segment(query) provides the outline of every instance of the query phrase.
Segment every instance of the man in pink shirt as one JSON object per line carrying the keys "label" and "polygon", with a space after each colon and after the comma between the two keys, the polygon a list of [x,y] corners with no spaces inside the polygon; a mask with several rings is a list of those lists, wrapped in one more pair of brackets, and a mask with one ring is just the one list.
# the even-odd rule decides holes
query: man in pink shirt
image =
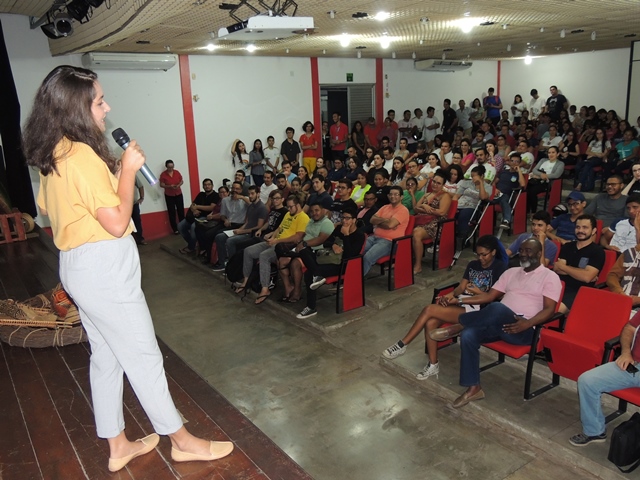
{"label": "man in pink shirt", "polygon": [[344,154],[346,147],[347,140],[349,135],[349,130],[347,125],[341,122],[341,116],[339,112],[334,112],[332,116],[333,123],[330,128],[330,140],[333,157],[333,159],[340,158],[338,159],[344,160]]}
{"label": "man in pink shirt", "polygon": [[[458,325],[433,330],[430,334],[432,339],[439,341],[461,334],[461,346],[460,384],[469,388],[453,402],[453,408],[459,408],[474,400],[480,400],[485,396],[480,383],[479,349],[482,343],[500,340],[516,345],[530,345],[534,331],[533,327],[547,320],[554,314],[556,305],[560,300],[562,288],[558,275],[541,264],[542,246],[538,239],[531,238],[522,243],[519,250],[520,262],[521,267],[509,269],[502,274],[490,291],[462,299],[452,299],[452,304],[461,305],[465,303],[471,305],[489,304],[480,310],[460,315]],[[497,301],[503,294],[502,301]]]}
{"label": "man in pink shirt", "polygon": [[374,233],[367,239],[363,261],[363,268],[365,276],[378,259],[390,254],[393,239],[401,237],[405,235],[410,215],[408,210],[401,202],[403,195],[403,191],[401,187],[397,186],[392,186],[388,194],[390,203],[380,208],[371,218],[370,222],[374,227]]}

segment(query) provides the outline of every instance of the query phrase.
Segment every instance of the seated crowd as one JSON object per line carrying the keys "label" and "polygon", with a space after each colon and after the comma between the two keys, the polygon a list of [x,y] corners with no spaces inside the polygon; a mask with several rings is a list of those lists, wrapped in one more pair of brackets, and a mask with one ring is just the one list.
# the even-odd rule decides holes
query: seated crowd
{"label": "seated crowd", "polygon": [[[504,247],[494,235],[481,236],[474,245],[477,259],[469,262],[458,287],[424,308],[407,333],[382,353],[393,360],[424,330],[429,362],[416,376],[420,381],[439,375],[438,342],[461,335],[460,384],[467,388],[452,404],[457,408],[485,397],[480,382],[479,349],[482,343],[500,340],[517,345],[531,344],[535,326],[547,321],[555,312],[569,312],[579,289],[606,281],[611,291],[634,297],[634,307],[640,304],[640,277],[637,266],[640,249],[640,174],[637,131],[613,111],[584,106],[577,110],[553,86],[546,102],[533,89],[528,109],[518,94],[509,112],[493,92],[481,102],[476,98],[469,107],[461,100],[457,111],[445,99],[442,126],[430,106],[424,118],[421,109],[406,110],[398,123],[391,109],[381,126],[371,117],[364,125],[358,120],[349,132],[336,111],[331,127],[324,121],[321,135],[316,137],[312,122],[305,122],[299,143],[294,140],[294,128],[287,128],[287,138],[278,150],[269,136],[265,150],[258,139],[248,155],[241,140],[234,142],[232,154],[237,169],[233,183],[215,190],[209,178],[178,227],[187,244],[180,252],[200,254],[215,271],[223,271],[232,257],[241,255],[241,279],[233,285],[237,294],[245,291],[257,260],[261,289],[254,303],[261,304],[272,293],[275,267],[285,287],[281,302],[307,301],[297,318],[306,319],[316,314],[316,290],[341,271],[342,261],[362,254],[365,276],[376,261],[391,253],[393,239],[412,234],[413,273],[421,273],[425,240],[435,241],[439,227],[456,201],[456,238],[466,239],[474,211],[480,204],[499,205],[502,213],[501,229],[509,229],[513,221],[511,192],[524,190],[531,229]],[[606,438],[599,398],[600,393],[640,384],[639,380],[621,371],[640,360],[640,352],[633,342],[640,319],[635,316],[621,334],[622,354],[618,361],[583,374],[579,383],[583,432],[571,438],[571,443],[580,446]],[[548,211],[538,209],[539,195],[548,191],[552,181],[562,177],[568,166],[574,168],[574,190],[568,196],[565,211],[552,219]],[[618,261],[605,279],[602,275],[606,249],[618,253]],[[583,193],[594,188],[596,174],[601,172],[604,191],[588,203]],[[415,220],[413,231],[407,231],[412,216]],[[321,148],[324,156],[316,159],[315,151]],[[212,251],[218,251],[213,264]]]}

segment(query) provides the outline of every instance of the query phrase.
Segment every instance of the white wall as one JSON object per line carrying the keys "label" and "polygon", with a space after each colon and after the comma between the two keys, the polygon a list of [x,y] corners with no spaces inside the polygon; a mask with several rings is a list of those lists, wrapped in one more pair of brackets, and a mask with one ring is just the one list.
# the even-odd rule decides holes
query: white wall
{"label": "white wall", "polygon": [[[233,171],[229,151],[234,138],[241,138],[250,149],[255,139],[273,135],[280,145],[287,125],[294,127],[298,138],[303,121],[313,118],[310,62],[309,58],[198,55],[189,57],[192,79],[192,93],[200,98],[193,103],[200,179],[212,177],[217,186],[223,178],[232,178]],[[179,70],[177,66],[167,72],[131,71],[98,71],[106,99],[112,109],[107,118],[108,130],[121,127],[142,144],[152,170],[159,174],[166,159],[173,159],[189,185]],[[556,84],[572,103],[616,109],[621,115],[625,109],[629,54],[628,48],[609,51],[566,55],[536,59],[529,67],[519,60],[501,62],[501,96],[508,107],[515,93],[521,93],[527,102],[530,88],[537,88],[544,97],[550,85]],[[469,103],[476,97],[482,98],[490,86],[497,86],[497,61],[475,61],[470,69],[454,73],[419,72],[414,69],[412,61],[384,59],[384,111],[394,108],[400,118],[403,109],[435,107],[440,119],[443,98],[451,98],[454,108],[461,97]],[[40,82],[51,69],[60,64],[80,65],[80,55],[50,57],[47,39],[39,29],[30,30],[27,16],[1,14],[4,34],[22,109],[23,122],[31,108],[34,95]],[[354,83],[375,83],[375,59],[322,58],[318,59],[319,81],[324,84],[346,83],[346,73],[354,73]],[[147,187],[147,196],[141,210],[145,213],[165,210],[160,189]]]}
{"label": "white wall", "polygon": [[474,61],[471,68],[457,72],[425,72],[414,70],[413,60],[393,60],[385,59],[383,63],[384,77],[384,109],[385,115],[388,109],[395,109],[397,120],[402,118],[402,112],[407,109],[412,111],[419,106],[424,112],[428,106],[433,106],[436,110],[435,116],[442,121],[443,100],[448,97],[452,102],[452,108],[457,109],[459,100],[463,98],[469,107],[475,97],[482,99],[489,87],[496,87],[497,81],[497,61]]}
{"label": "white wall", "polygon": [[278,148],[285,138],[285,130],[289,125],[295,129],[294,138],[299,138],[304,121],[313,120],[310,59],[306,58],[288,57],[212,56],[189,56],[192,79],[192,95],[198,95],[199,100],[193,103],[200,178],[211,177],[217,187],[223,178],[233,179],[234,169],[231,162],[230,150],[234,139],[239,138],[245,143],[248,152],[252,149],[254,140],[259,138],[266,146],[266,136],[273,135]]}
{"label": "white wall", "polygon": [[[145,71],[117,71],[101,70],[97,72],[105,94],[105,99],[112,109],[107,118],[108,135],[116,127],[122,127],[141,144],[147,156],[147,163],[158,176],[164,168],[164,160],[174,158],[177,167],[185,178],[185,193],[190,197],[184,126],[179,78],[179,70],[177,66],[167,72]],[[32,108],[34,95],[45,76],[56,66],[66,64],[81,66],[80,55],[50,57],[47,39],[40,29],[30,30],[28,17],[17,15],[0,15],[8,52],[21,106],[21,117],[23,124]],[[165,210],[164,198],[160,188],[147,186],[145,200],[141,209],[143,213]],[[33,189],[37,193],[39,182],[37,172],[32,171]],[[38,224],[47,225],[46,217],[38,216]],[[114,141],[110,140],[115,152],[120,150]]]}
{"label": "white wall", "polygon": [[329,84],[347,84],[346,73],[353,73],[353,83],[375,84],[376,80],[376,59],[356,59],[334,58],[318,57],[318,69],[319,83],[324,85]]}
{"label": "white wall", "polygon": [[501,97],[504,107],[511,107],[515,94],[521,94],[527,105],[531,98],[529,93],[532,88],[536,88],[543,99],[549,96],[549,87],[554,84],[568,100],[579,108],[583,105],[594,105],[598,108],[613,109],[621,116],[625,115],[630,50],[628,48],[584,53],[566,54],[533,59],[532,64],[526,66],[522,60],[511,60],[503,61],[501,67],[502,84],[501,89]]}

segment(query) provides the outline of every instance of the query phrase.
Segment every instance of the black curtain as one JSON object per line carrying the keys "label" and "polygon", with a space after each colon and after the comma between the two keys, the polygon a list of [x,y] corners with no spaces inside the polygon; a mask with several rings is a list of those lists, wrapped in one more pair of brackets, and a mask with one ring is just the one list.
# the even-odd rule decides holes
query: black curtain
{"label": "black curtain", "polygon": [[2,22],[0,21],[0,136],[2,140],[4,159],[4,165],[0,160],[0,182],[4,182],[4,190],[8,192],[10,202],[12,207],[16,208],[35,217],[37,213],[29,172],[21,146],[20,106],[2,30]]}

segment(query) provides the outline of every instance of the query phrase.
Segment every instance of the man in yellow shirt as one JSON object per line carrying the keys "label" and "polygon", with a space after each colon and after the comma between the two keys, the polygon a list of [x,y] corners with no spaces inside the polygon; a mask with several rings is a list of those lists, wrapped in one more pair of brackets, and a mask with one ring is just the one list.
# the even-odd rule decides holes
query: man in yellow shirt
{"label": "man in yellow shirt", "polygon": [[286,202],[288,212],[284,217],[278,230],[264,236],[265,241],[245,249],[243,259],[243,279],[238,286],[235,293],[242,293],[247,286],[247,280],[253,268],[254,260],[259,259],[260,281],[262,288],[255,302],[257,304],[264,302],[270,293],[269,287],[271,270],[271,264],[278,262],[274,247],[279,243],[292,245],[292,249],[303,240],[309,217],[303,210],[298,197],[290,194]]}

